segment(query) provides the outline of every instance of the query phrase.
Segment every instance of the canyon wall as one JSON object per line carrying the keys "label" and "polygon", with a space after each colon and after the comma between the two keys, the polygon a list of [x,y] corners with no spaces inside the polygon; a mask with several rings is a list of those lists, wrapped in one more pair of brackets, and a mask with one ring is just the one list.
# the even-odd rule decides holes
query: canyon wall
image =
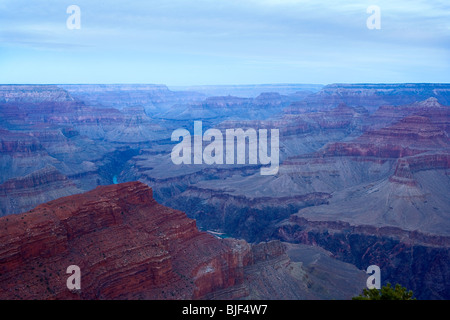
{"label": "canyon wall", "polygon": [[[132,182],[96,188],[87,193],[65,197],[45,203],[26,213],[6,216],[0,219],[0,299],[215,299],[243,299],[255,294],[264,299],[318,297],[309,291],[304,280],[305,273],[300,264],[290,261],[284,245],[277,241],[252,245],[243,240],[229,239],[219,239],[207,233],[198,231],[195,221],[189,218],[182,212],[162,206],[153,199],[151,188],[139,182]],[[72,265],[80,266],[81,273],[81,290],[71,290],[66,287],[67,268]],[[261,277],[249,279],[246,275],[260,273]],[[292,283],[288,289],[283,287],[283,283]],[[269,278],[275,272],[279,275],[276,279]],[[279,294],[275,295],[271,291],[275,290]]]}

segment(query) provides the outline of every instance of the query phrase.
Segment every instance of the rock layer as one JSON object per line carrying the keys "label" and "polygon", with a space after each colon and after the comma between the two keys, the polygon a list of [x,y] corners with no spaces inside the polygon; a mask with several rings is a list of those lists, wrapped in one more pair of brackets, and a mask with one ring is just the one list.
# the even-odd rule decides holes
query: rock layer
{"label": "rock layer", "polygon": [[[144,298],[153,299],[196,298],[218,288],[233,285],[240,280],[238,263],[227,244],[197,230],[194,220],[188,219],[184,213],[161,206],[153,199],[151,189],[140,183],[127,183],[94,189],[89,193],[62,198],[42,205],[27,213],[1,218],[0,277],[0,298],[5,299],[15,298],[26,299],[113,299]],[[66,288],[66,268],[71,265],[79,265],[82,275],[82,290],[73,293]],[[217,279],[209,287],[199,286],[205,277]],[[207,269],[209,265],[215,266],[201,273],[202,266]]]}
{"label": "rock layer", "polygon": [[[300,264],[291,262],[282,243],[277,241],[252,245],[243,240],[219,239],[207,233],[198,231],[195,221],[188,218],[183,212],[165,207],[155,202],[150,187],[138,182],[131,182],[97,188],[91,192],[61,198],[41,205],[26,213],[0,218],[0,299],[162,299],[245,298],[251,295],[267,299],[286,298],[313,298],[318,296],[309,290],[304,279],[305,273]],[[67,289],[66,282],[70,275],[65,272],[70,265],[79,265],[81,273],[81,290],[71,290]],[[290,282],[289,288],[281,287]],[[275,272],[278,277],[270,278]]]}
{"label": "rock layer", "polygon": [[412,290],[418,299],[449,299],[450,295],[448,288],[450,281],[450,271],[448,267],[450,260],[450,237],[432,235],[416,231],[407,231],[394,227],[376,227],[368,225],[355,226],[345,222],[335,221],[316,221],[296,216],[292,216],[289,220],[279,226],[276,234],[279,239],[295,243],[312,244],[317,245],[333,253],[334,257],[355,265],[359,268],[364,269],[371,265],[380,266],[382,286],[388,283],[398,283]]}

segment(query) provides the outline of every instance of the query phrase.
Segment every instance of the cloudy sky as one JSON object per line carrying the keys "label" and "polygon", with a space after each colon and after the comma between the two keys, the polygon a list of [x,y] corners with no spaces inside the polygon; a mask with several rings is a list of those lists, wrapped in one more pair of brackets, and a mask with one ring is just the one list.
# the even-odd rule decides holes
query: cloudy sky
{"label": "cloudy sky", "polygon": [[[376,82],[450,82],[450,0],[209,0],[32,0],[0,0],[0,83],[154,83],[172,85],[243,84],[272,83],[313,83],[318,84]],[[68,5],[78,5],[81,11],[81,29],[68,29],[66,22],[70,15],[66,12]],[[381,29],[369,29],[366,22],[371,15],[366,9],[373,4],[381,9]]]}

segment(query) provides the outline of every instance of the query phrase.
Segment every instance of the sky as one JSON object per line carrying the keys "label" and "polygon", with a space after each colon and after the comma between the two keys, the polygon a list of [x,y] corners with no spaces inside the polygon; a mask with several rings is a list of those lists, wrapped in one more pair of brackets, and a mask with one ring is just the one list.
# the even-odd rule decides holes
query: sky
{"label": "sky", "polygon": [[[32,0],[0,0],[0,83],[6,84],[116,83],[152,83],[172,86],[289,83],[329,84],[334,83],[349,83],[450,82],[450,0],[190,0]],[[80,7],[80,29],[68,28],[67,21],[72,22],[71,12],[67,13],[67,9],[71,4]],[[373,4],[379,8],[380,20],[374,20],[374,11],[367,11]],[[380,21],[379,29],[368,28],[368,21]]]}

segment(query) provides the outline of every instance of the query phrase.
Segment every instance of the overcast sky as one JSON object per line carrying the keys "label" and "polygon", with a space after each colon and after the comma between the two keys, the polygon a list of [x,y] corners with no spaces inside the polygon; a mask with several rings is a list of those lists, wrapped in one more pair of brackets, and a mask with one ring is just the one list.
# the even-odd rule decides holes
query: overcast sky
{"label": "overcast sky", "polygon": [[[318,84],[376,82],[450,82],[450,0],[444,0],[251,0],[102,0],[0,0],[0,83],[153,83],[175,85],[287,83],[313,83]],[[66,22],[70,15],[66,13],[67,6],[77,4],[81,10],[81,29],[67,29]],[[381,10],[381,29],[369,29],[365,23],[371,15],[366,9],[371,5],[377,5]]]}

